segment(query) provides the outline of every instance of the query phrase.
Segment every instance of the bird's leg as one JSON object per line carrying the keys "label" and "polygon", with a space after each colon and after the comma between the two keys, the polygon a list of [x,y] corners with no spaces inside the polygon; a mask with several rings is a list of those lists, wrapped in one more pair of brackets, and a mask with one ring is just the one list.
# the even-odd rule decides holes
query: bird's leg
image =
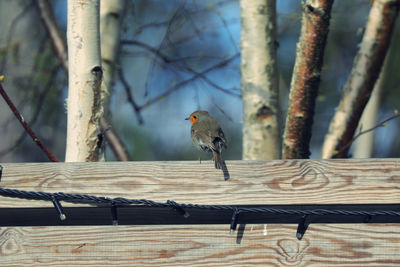
{"label": "bird's leg", "polygon": [[201,156],[199,155],[198,159],[201,165]]}

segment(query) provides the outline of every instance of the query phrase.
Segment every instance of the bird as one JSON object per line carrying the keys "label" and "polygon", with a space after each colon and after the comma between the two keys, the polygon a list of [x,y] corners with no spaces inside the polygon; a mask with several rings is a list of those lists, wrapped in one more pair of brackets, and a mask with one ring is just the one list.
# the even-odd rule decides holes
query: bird
{"label": "bird", "polygon": [[194,144],[198,149],[207,152],[212,152],[216,170],[217,169],[223,169],[223,161],[221,156],[222,148],[227,149],[227,144],[224,133],[219,124],[207,111],[199,110],[194,112],[187,118],[184,120],[190,120],[191,124],[191,137]]}

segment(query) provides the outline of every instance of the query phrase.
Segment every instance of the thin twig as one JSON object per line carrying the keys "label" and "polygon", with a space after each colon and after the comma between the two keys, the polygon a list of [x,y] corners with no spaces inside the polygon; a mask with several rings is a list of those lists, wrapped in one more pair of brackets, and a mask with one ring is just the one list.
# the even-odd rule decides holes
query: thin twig
{"label": "thin twig", "polygon": [[233,121],[232,117],[227,114],[224,110],[224,109],[219,106],[221,105],[218,105],[215,101],[213,97],[210,97],[211,101],[216,108],[230,121],[233,122]]}
{"label": "thin twig", "polygon": [[[32,71],[28,79],[31,83],[30,87],[32,87],[32,91],[36,93],[40,89],[36,87],[36,83],[33,81],[36,81],[35,76],[39,73],[38,69],[40,68],[39,63],[43,61],[39,59],[43,56],[45,48],[46,48],[46,43],[47,37],[43,36],[39,42],[40,44],[36,52],[33,60],[34,64],[33,63]],[[17,147],[19,144],[21,140],[21,143],[26,135],[24,134],[17,138],[17,142],[10,148],[4,150],[0,152],[0,156],[1,156],[13,150],[13,147]],[[26,92],[23,96],[21,100],[17,104],[17,106],[23,106],[27,105],[30,100],[30,93]],[[7,128],[9,124],[14,122],[14,119],[11,115],[4,125]],[[22,88],[26,86],[26,84],[25,83],[19,84],[18,82],[17,86]],[[32,116],[31,122],[29,123],[32,127],[33,125],[32,121],[36,120],[34,116]],[[41,109],[39,107],[39,110],[36,109],[35,113]],[[37,104],[36,107],[38,107]],[[36,115],[37,116],[40,114]]]}
{"label": "thin twig", "polygon": [[[202,79],[211,86],[220,91],[233,96],[238,97],[240,98],[241,96],[232,92],[232,91],[236,89],[240,90],[238,88],[234,88],[228,89],[222,87],[218,85],[212,81],[202,73],[197,72],[186,64],[183,68],[178,64],[176,59],[172,59],[170,58],[159,50],[146,44],[139,41],[133,40],[124,40],[120,43],[124,44],[135,45],[144,48],[149,51],[153,53],[167,64],[172,64],[172,66],[176,67],[183,70],[195,75]],[[183,58],[182,61],[184,62]]]}
{"label": "thin twig", "polygon": [[[194,38],[198,38],[200,34],[205,32],[209,30],[215,30],[219,25],[215,23],[207,23],[207,25],[204,25],[200,27],[196,27],[196,31],[195,29],[191,34],[186,35],[179,39],[175,40],[173,44],[174,46],[178,46],[178,45],[186,42]],[[192,16],[196,14],[199,14],[203,12],[210,12],[210,6],[205,5],[205,8],[193,11],[187,11],[185,12],[186,16]],[[234,3],[236,2],[233,0],[225,0],[227,1],[222,1],[212,4],[213,8],[221,7],[224,5]],[[235,19],[230,19],[229,21],[235,22],[239,22],[239,20]]]}
{"label": "thin twig", "polygon": [[55,155],[52,154],[36,135],[22,116],[11,100],[8,96],[3,88],[2,84],[0,82],[0,93],[12,111],[26,131],[32,138],[35,143],[39,146],[52,162],[59,162]]}
{"label": "thin twig", "polygon": [[127,99],[128,101],[131,105],[135,113],[138,120],[139,124],[143,124],[144,122],[143,118],[140,112],[140,108],[135,101],[131,92],[131,89],[129,83],[128,83],[122,70],[122,68],[118,68],[118,72],[119,76],[124,88],[127,95]]}
{"label": "thin twig", "polygon": [[347,150],[343,148],[350,142],[356,131],[360,119],[365,107],[369,100],[374,87],[382,70],[383,63],[390,45],[394,31],[397,17],[400,10],[399,1],[385,0],[376,0],[371,2],[372,4],[365,27],[365,31],[357,53],[354,59],[352,70],[347,80],[342,89],[343,94],[335,113],[330,123],[322,148],[322,158],[342,158],[347,157]]}
{"label": "thin twig", "polygon": [[[199,29],[191,19],[188,15],[189,12],[185,9],[186,1],[183,1],[181,5],[177,8],[172,16],[166,24],[166,30],[162,40],[158,48],[155,48],[149,45],[136,40],[125,40],[121,41],[121,44],[130,45],[135,45],[139,47],[143,48],[149,51],[155,55],[155,56],[151,62],[150,70],[149,70],[145,84],[145,91],[144,95],[147,96],[149,91],[148,85],[150,77],[153,73],[156,62],[156,58],[161,59],[165,64],[169,64],[177,69],[190,73],[194,75],[196,79],[199,78],[204,80],[208,84],[218,90],[227,94],[240,98],[242,96],[240,94],[236,94],[232,91],[237,88],[226,89],[210,80],[209,78],[204,75],[204,72],[198,72],[189,66],[186,62],[187,57],[182,57],[178,59],[171,58],[167,55],[160,51],[166,47],[171,47],[175,48],[175,52],[180,50],[176,47],[176,43],[171,41],[169,37],[172,30],[172,26],[175,20],[180,16],[187,16],[195,29],[195,36],[198,36],[205,29]],[[223,5],[232,1],[228,0],[229,1],[221,1],[215,4],[217,6]],[[187,84],[187,81],[183,81],[174,87],[176,89],[183,85]],[[223,22],[224,26],[227,27],[227,23],[224,19]],[[209,11],[209,7],[205,9],[200,11]],[[144,106],[153,100],[149,100]],[[166,93],[163,97],[170,93]],[[171,69],[175,72],[174,68]],[[192,81],[195,79],[189,79]],[[229,30],[227,29],[227,30],[229,34]]]}
{"label": "thin twig", "polygon": [[157,102],[164,98],[173,92],[179,89],[200,77],[207,73],[219,68],[223,67],[230,63],[231,62],[239,56],[239,52],[231,57],[212,66],[201,72],[197,73],[188,79],[176,84],[168,89],[168,90],[156,97],[147,101],[147,102],[139,107],[141,109],[147,108],[148,107],[156,102]]}
{"label": "thin twig", "polygon": [[232,32],[228,29],[228,24],[224,17],[222,16],[221,16],[220,12],[217,11],[216,14],[222,22],[226,31],[228,35],[230,40],[234,47],[236,52],[239,52],[240,50],[238,46],[237,42],[235,42]]}
{"label": "thin twig", "polygon": [[[11,44],[13,32],[16,28],[18,23],[19,23],[20,19],[24,18],[26,15],[26,13],[30,11],[32,6],[32,3],[31,3],[27,5],[26,5],[22,11],[12,20],[11,25],[8,31],[6,43],[6,48],[9,49]],[[3,58],[0,64],[0,73],[4,73],[5,66],[7,62],[8,57],[8,53],[5,53],[5,57],[4,55]]]}
{"label": "thin twig", "polygon": [[135,40],[122,40],[121,43],[123,45],[134,45],[145,49],[151,52],[161,59],[166,63],[168,63],[172,61],[169,57],[161,52],[160,49],[157,49],[145,43]]}
{"label": "thin twig", "polygon": [[400,114],[396,114],[392,116],[379,123],[373,127],[363,131],[361,131],[356,135],[345,145],[338,151],[334,154],[339,154],[348,149],[356,139],[360,137],[360,136],[372,131],[380,127],[382,127],[386,126],[387,123],[392,120],[400,117]]}
{"label": "thin twig", "polygon": [[[168,19],[168,20],[160,22],[154,22],[142,25],[137,27],[134,35],[138,35],[142,33],[145,30],[151,28],[160,28],[160,27],[168,25],[170,21],[170,19]],[[186,15],[190,17],[191,16],[204,12],[209,12],[210,10],[210,5],[205,5],[205,7],[203,8],[198,8],[200,9],[186,11]],[[225,0],[215,3],[211,5],[215,8],[224,6],[224,5],[236,3],[236,0]],[[215,28],[215,25],[212,25],[211,28]],[[193,2],[194,5],[197,2]],[[196,29],[200,31],[202,30]]]}
{"label": "thin twig", "polygon": [[57,55],[65,70],[69,69],[68,68],[67,50],[65,42],[57,25],[51,8],[50,4],[48,0],[36,0],[36,2],[40,15],[42,21],[50,37]]}
{"label": "thin twig", "polygon": [[[60,64],[51,71],[50,78],[44,87],[45,88],[39,95],[37,101],[36,106],[30,121],[29,124],[32,127],[37,121],[46,98],[49,92],[50,92],[51,86],[55,77],[57,73],[60,68]],[[24,140],[27,135],[27,132],[25,131],[17,138],[13,145],[8,148],[4,149],[0,152],[0,157],[12,151],[18,147]],[[34,91],[39,91],[39,89],[34,88]]]}
{"label": "thin twig", "polygon": [[116,135],[115,131],[111,131],[110,132],[111,128],[107,120],[103,117],[100,120],[101,128],[108,142],[116,157],[119,161],[129,161],[131,160],[129,155],[123,144],[121,143],[120,138]]}
{"label": "thin twig", "polygon": [[[182,4],[178,7],[169,21],[167,27],[166,31],[159,47],[157,50],[159,52],[163,47],[165,42],[166,42],[170,43],[168,38],[171,30],[171,27],[174,21],[180,12],[180,11],[184,9],[184,7],[186,4],[186,0],[184,0]],[[148,94],[148,85],[150,76],[152,76],[154,70],[155,64],[155,58],[151,61],[150,69],[148,72],[147,77],[145,83],[145,91],[144,96],[147,96]]]}

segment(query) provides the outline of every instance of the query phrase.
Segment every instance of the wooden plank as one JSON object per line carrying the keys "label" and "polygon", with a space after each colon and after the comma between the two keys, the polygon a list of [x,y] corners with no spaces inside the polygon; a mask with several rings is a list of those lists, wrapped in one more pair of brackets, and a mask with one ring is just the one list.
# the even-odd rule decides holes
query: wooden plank
{"label": "wooden plank", "polygon": [[[227,204],[243,205],[272,204],[384,204],[400,203],[400,159],[342,159],[340,160],[288,160],[266,161],[226,161],[230,176],[229,181],[224,181],[222,172],[214,168],[211,160],[203,163],[186,161],[176,162],[120,162],[86,163],[11,163],[1,164],[4,168],[0,187],[34,191],[77,193],[111,197],[122,197],[138,199],[147,199],[163,202],[170,200],[183,203],[210,204],[218,205]],[[0,207],[36,207],[51,206],[51,203],[19,200],[0,197]]]}
{"label": "wooden plank", "polygon": [[296,225],[256,225],[246,225],[242,237],[231,236],[226,226],[222,225],[155,226],[108,226],[74,227],[2,227],[0,231],[0,266],[109,266],[267,266],[400,266],[400,236],[398,225],[315,225],[310,226],[302,241],[295,238]]}
{"label": "wooden plank", "polygon": [[[268,266],[396,266],[400,264],[400,234],[397,224],[310,224],[302,241],[296,240],[296,225],[247,225],[239,237],[229,235],[229,225],[148,225],[114,226],[0,227],[0,266],[66,266],[72,264],[90,266],[241,266],[251,265]],[[400,197],[400,159],[372,159],[368,160],[300,160],[270,161],[227,161],[230,179],[224,182],[222,173],[214,169],[212,162],[153,162],[57,163],[2,164],[4,168],[0,187],[32,191],[78,193],[112,197],[143,198],[163,202],[169,199],[183,203],[252,205],[259,204],[398,204]],[[0,208],[35,207],[51,206],[52,203],[11,199],[2,197],[0,201]]]}

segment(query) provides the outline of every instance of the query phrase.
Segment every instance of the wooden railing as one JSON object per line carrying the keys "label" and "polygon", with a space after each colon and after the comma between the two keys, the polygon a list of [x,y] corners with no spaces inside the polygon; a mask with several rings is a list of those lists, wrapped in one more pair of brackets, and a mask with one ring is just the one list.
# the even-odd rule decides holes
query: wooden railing
{"label": "wooden railing", "polygon": [[[57,225],[57,217],[51,202],[27,200],[0,197],[0,266],[38,265],[45,266],[80,264],[99,266],[119,265],[124,266],[144,266],[209,265],[244,266],[252,264],[283,266],[317,266],[334,264],[369,266],[400,264],[400,232],[398,223],[338,224],[310,224],[303,240],[297,240],[296,235],[297,224],[241,224],[236,235],[229,235],[229,225],[218,222],[214,224],[205,224],[192,218],[186,223],[163,223],[162,216],[166,213],[154,209],[154,223],[112,226],[110,213],[98,218],[103,211],[92,213],[84,208],[89,205],[77,205],[82,208],[77,226],[32,226],[39,225]],[[0,187],[30,191],[59,192],[96,195],[113,198],[146,199],[161,202],[172,200],[177,202],[210,205],[370,205],[390,204],[399,210],[400,198],[400,159],[365,159],[361,160],[290,160],[268,161],[226,161],[230,179],[224,182],[224,175],[220,170],[216,170],[211,162],[114,162],[90,163],[4,163]],[[42,224],[20,227],[8,225],[19,225],[24,210],[26,225],[35,220],[41,220]],[[61,203],[66,210],[78,206],[71,203]],[[128,219],[134,222],[136,214]],[[147,216],[152,216],[147,209]],[[67,220],[72,217],[67,213]],[[122,211],[120,218],[124,220]],[[104,226],[108,220],[110,225]]]}

